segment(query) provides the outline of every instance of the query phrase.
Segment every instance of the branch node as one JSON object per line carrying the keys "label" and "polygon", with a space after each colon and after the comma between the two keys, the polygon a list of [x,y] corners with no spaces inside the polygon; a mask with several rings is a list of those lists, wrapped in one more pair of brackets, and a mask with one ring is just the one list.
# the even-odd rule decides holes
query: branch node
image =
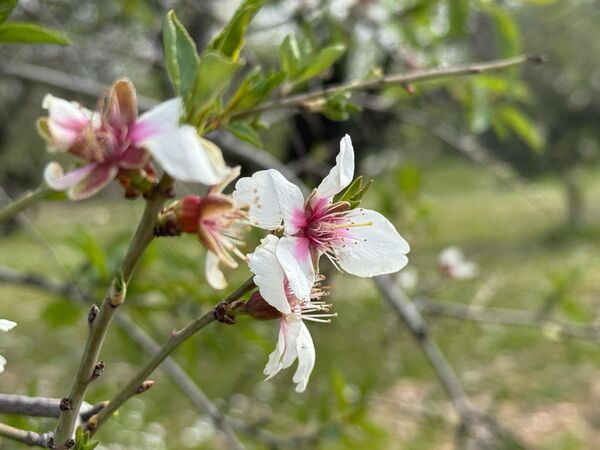
{"label": "branch node", "polygon": [[90,382],[96,379],[101,376],[103,372],[105,367],[105,363],[103,361],[99,361],[94,367],[93,371],[90,378]]}
{"label": "branch node", "polygon": [[229,303],[225,302],[220,302],[213,310],[213,315],[215,320],[228,325],[232,325],[236,323],[236,317],[231,314],[231,308]]}
{"label": "branch node", "polygon": [[89,311],[87,321],[88,319],[88,323],[91,327],[99,313],[99,309],[97,305],[93,304]]}
{"label": "branch node", "polygon": [[538,54],[533,54],[531,55],[527,55],[527,61],[537,65],[540,65],[546,63],[548,59],[546,55]]}
{"label": "branch node", "polygon": [[109,302],[111,306],[115,308],[121,305],[124,301],[126,295],[127,287],[126,283],[121,275],[114,278],[109,297]]}
{"label": "branch node", "polygon": [[66,447],[64,448],[70,449],[74,448],[74,447],[76,443],[74,439],[70,438],[70,439],[66,441],[64,445]]}
{"label": "branch node", "polygon": [[136,391],[136,394],[141,394],[145,392],[154,386],[155,382],[152,380],[146,380],[140,385]]}
{"label": "branch node", "polygon": [[72,409],[72,406],[71,399],[67,397],[63,397],[65,398],[62,398],[59,405],[59,409],[62,411],[67,411]]}

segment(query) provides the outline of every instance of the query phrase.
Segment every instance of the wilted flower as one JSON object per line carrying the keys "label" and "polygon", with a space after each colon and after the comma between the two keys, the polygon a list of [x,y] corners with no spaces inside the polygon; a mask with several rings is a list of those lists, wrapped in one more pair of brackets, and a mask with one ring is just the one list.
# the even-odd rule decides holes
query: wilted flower
{"label": "wilted flower", "polygon": [[202,197],[193,195],[185,196],[162,212],[156,232],[157,235],[187,233],[197,234],[207,251],[205,270],[208,283],[215,289],[224,289],[227,285],[225,277],[219,267],[220,263],[232,268],[237,268],[238,264],[234,256],[245,261],[245,257],[238,248],[245,245],[241,230],[247,226],[246,210],[238,205],[231,196],[221,193],[228,184],[239,176],[240,168],[236,167],[230,170],[229,175],[219,184],[210,187],[206,195]]}
{"label": "wilted flower", "polygon": [[477,276],[479,272],[479,267],[476,262],[467,260],[461,249],[455,246],[451,246],[442,250],[439,254],[438,259],[442,273],[446,276],[450,278],[465,280],[473,278]]}
{"label": "wilted flower", "polygon": [[399,271],[407,264],[408,244],[385,217],[377,212],[361,208],[352,209],[350,203],[345,201],[333,201],[333,197],[344,189],[352,182],[354,173],[354,153],[350,137],[346,135],[341,141],[335,166],[306,201],[298,187],[290,182],[276,170],[259,171],[249,178],[242,178],[237,182],[233,197],[236,201],[249,205],[249,222],[258,227],[270,230],[278,229],[283,224],[285,235],[277,247],[277,257],[285,272],[293,292],[300,298],[306,298],[312,285],[319,256],[323,254],[337,267],[357,276],[368,277]]}
{"label": "wilted flower", "polygon": [[69,152],[84,164],[66,174],[58,163],[52,162],[46,166],[44,177],[48,185],[53,189],[67,192],[71,199],[84,199],[96,193],[118,175],[132,176],[147,167],[151,157],[158,161],[165,171],[174,178],[183,181],[199,182],[209,185],[218,184],[226,174],[225,164],[217,147],[198,136],[195,128],[189,125],[180,125],[180,119],[183,112],[183,104],[180,98],[169,100],[153,108],[139,117],[135,90],[130,80],[122,79],[113,84],[108,96],[108,105],[99,112],[93,112],[76,103],[57,98],[49,94],[44,98],[43,107],[49,111],[48,117],[40,119],[38,128],[48,143],[49,150],[55,152]]}
{"label": "wilted flower", "polygon": [[[337,315],[328,313],[330,305],[320,300],[326,293],[319,287],[319,283],[312,282],[308,297],[298,298],[292,291],[284,270],[277,258],[277,248],[283,241],[273,235],[268,235],[262,241],[261,245],[257,247],[254,253],[248,255],[248,262],[250,269],[255,275],[253,279],[259,290],[259,295],[254,295],[246,307],[246,312],[260,319],[280,318],[280,326],[278,340],[275,350],[271,353],[264,372],[268,380],[276,375],[279,371],[288,367],[298,358],[298,367],[292,379],[296,384],[296,391],[301,393],[305,390],[315,362],[315,349],[310,333],[303,321],[329,322],[331,317]],[[259,305],[264,301],[269,305]],[[324,278],[320,276],[319,281]]]}
{"label": "wilted flower", "polygon": [[[16,326],[17,325],[15,322],[8,320],[4,319],[0,319],[0,331],[2,331],[6,332],[10,330]],[[4,373],[4,367],[7,361],[6,360],[1,354],[0,357],[0,373]]]}

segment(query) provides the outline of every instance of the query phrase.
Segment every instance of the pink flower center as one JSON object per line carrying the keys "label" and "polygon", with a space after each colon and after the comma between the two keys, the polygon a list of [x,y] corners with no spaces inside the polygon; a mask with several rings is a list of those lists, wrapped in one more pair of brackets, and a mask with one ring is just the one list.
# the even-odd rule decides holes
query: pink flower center
{"label": "pink flower center", "polygon": [[295,236],[307,238],[311,247],[316,249],[330,258],[335,258],[334,248],[342,247],[356,240],[351,234],[351,229],[356,227],[372,225],[372,222],[360,221],[364,213],[362,208],[349,210],[346,202],[329,203],[329,199],[320,199],[312,205],[308,202],[304,210],[296,210],[293,214],[293,225],[300,230]]}

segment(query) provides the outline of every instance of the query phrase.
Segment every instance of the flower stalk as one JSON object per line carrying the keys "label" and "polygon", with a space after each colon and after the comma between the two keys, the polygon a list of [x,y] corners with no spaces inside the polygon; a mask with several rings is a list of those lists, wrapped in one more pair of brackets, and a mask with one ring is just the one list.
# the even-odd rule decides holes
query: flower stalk
{"label": "flower stalk", "polygon": [[53,191],[43,183],[42,185],[35,190],[24,194],[4,207],[0,212],[0,224],[16,216],[23,211],[28,208],[47,198]]}

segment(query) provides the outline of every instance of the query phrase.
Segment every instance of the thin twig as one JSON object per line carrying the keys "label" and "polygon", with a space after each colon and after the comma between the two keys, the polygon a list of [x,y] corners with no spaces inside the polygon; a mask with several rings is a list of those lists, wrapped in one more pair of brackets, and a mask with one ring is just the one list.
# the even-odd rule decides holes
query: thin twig
{"label": "thin twig", "polygon": [[[0,393],[0,414],[11,414],[22,415],[32,417],[37,417],[58,418],[60,413],[59,407],[61,400],[57,398],[37,397],[32,397],[23,395]],[[82,417],[97,409],[95,405],[94,406],[86,402],[83,402],[80,413]]]}
{"label": "thin twig", "polygon": [[470,434],[482,445],[486,444],[481,441],[487,437],[481,434],[483,426],[496,434],[510,438],[513,442],[518,442],[521,447],[526,448],[513,433],[497,422],[495,418],[489,414],[478,411],[472,407],[460,381],[439,347],[430,335],[425,321],[413,302],[408,298],[404,292],[390,276],[381,276],[373,279],[376,285],[385,299],[407,327],[425,354],[439,381],[449,398],[460,419],[460,426],[457,431],[457,438],[460,442]]}
{"label": "thin twig", "polygon": [[44,185],[43,185],[36,189],[37,190],[27,192],[20,197],[11,202],[0,210],[0,223],[4,222],[14,217],[24,210],[42,200],[46,198],[52,191],[51,189]]}
{"label": "thin twig", "polygon": [[539,316],[536,312],[529,312],[512,309],[492,307],[486,308],[470,308],[460,303],[447,301],[437,302],[422,298],[416,300],[416,307],[425,314],[440,316],[461,320],[466,320],[483,323],[543,329],[557,336],[566,336],[592,342],[600,342],[600,327],[581,325],[570,321]]}
{"label": "thin twig", "polygon": [[153,230],[157,215],[166,198],[165,192],[170,188],[172,181],[169,177],[165,175],[154,193],[147,200],[144,212],[121,265],[120,273],[114,280],[95,318],[90,324],[90,329],[78,369],[73,381],[69,394],[65,399],[65,405],[60,415],[55,434],[56,442],[60,450],[66,449],[65,443],[72,437],[81,405],[90,384],[95,378],[95,371],[101,349],[112,319],[123,302],[126,294],[126,288],[144,251],[153,238]]}
{"label": "thin twig", "polygon": [[40,434],[36,432],[16,428],[0,422],[0,436],[32,446],[35,446],[44,448],[48,448],[52,445],[53,441],[52,433],[50,432]]}
{"label": "thin twig", "polygon": [[409,73],[388,75],[373,79],[363,80],[354,80],[306,93],[283,97],[250,109],[235,112],[231,117],[236,118],[249,116],[276,109],[297,108],[306,108],[311,101],[327,97],[338,92],[360,91],[381,88],[390,85],[412,84],[430,80],[477,74],[504,69],[526,63],[542,63],[544,59],[539,56],[529,55],[522,55],[509,58],[449,68],[439,68],[420,70]]}
{"label": "thin twig", "polygon": [[180,345],[200,330],[216,320],[218,308],[222,305],[227,305],[238,299],[255,287],[252,277],[242,283],[242,285],[213,308],[189,324],[184,328],[178,331],[173,331],[169,339],[164,343],[159,352],[150,359],[143,368],[138,371],[130,381],[110,402],[96,417],[96,421],[92,422],[93,418],[88,423],[91,432],[93,433],[125,403],[129,399],[135,395],[142,383],[155,369],[159,367],[164,360]]}

